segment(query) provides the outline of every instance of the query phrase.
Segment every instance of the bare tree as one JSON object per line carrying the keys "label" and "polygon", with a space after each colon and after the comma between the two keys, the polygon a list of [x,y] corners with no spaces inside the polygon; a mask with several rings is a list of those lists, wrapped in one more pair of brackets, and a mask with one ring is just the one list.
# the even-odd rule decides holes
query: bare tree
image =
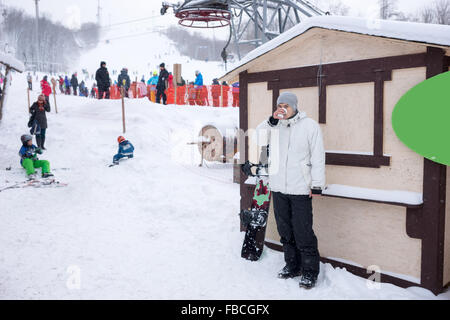
{"label": "bare tree", "polygon": [[338,0],[334,0],[336,1],[332,1],[329,5],[329,10],[328,10],[331,14],[336,15],[346,16],[349,14],[350,8],[342,3],[342,1]]}
{"label": "bare tree", "polygon": [[397,0],[378,0],[380,8],[380,18],[383,19],[389,19],[398,14],[396,10],[397,4]]}
{"label": "bare tree", "polygon": [[435,11],[433,7],[431,6],[424,6],[419,12],[420,21],[424,23],[433,23],[435,20]]}
{"label": "bare tree", "polygon": [[450,23],[450,0],[437,0],[434,5],[434,6],[436,21],[438,24],[442,24],[449,25]]}
{"label": "bare tree", "polygon": [[49,18],[44,16],[39,19],[39,43],[37,49],[35,45],[35,18],[25,14],[23,10],[8,7],[4,16],[3,31],[5,39],[9,46],[15,49],[15,53],[16,57],[24,61],[28,66],[35,65],[38,51],[41,62],[44,68],[42,71],[51,72],[64,71],[68,69],[69,65],[73,65],[76,60],[79,56],[80,48],[75,39],[75,31],[68,28],[59,23],[52,22]]}

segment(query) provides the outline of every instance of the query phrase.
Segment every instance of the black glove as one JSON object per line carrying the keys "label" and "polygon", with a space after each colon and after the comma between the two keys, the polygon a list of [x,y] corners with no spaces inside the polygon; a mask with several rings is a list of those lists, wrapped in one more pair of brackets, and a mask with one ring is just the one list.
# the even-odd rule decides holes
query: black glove
{"label": "black glove", "polygon": [[279,120],[274,118],[275,117],[271,116],[268,121],[268,122],[270,126],[274,126],[278,125]]}
{"label": "black glove", "polygon": [[33,124],[33,119],[30,119],[27,125],[28,125],[29,128],[31,128]]}
{"label": "black glove", "polygon": [[42,149],[38,148],[36,148],[35,151],[35,153],[40,154],[42,154],[43,153]]}
{"label": "black glove", "polygon": [[25,158],[33,158],[34,156],[32,152],[29,151],[27,152],[22,156]]}

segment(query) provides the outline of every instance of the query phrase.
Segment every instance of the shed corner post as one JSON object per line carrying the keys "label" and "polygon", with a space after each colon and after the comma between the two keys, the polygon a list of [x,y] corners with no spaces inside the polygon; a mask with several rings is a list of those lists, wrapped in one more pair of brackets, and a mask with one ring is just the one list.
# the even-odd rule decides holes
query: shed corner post
{"label": "shed corner post", "polygon": [[[437,295],[443,291],[444,261],[445,221],[446,191],[446,166],[424,158],[423,183],[423,227],[422,250],[421,277],[421,285],[432,292]],[[426,60],[426,78],[428,79],[441,73],[445,72],[445,53],[443,49],[432,47],[427,47]]]}

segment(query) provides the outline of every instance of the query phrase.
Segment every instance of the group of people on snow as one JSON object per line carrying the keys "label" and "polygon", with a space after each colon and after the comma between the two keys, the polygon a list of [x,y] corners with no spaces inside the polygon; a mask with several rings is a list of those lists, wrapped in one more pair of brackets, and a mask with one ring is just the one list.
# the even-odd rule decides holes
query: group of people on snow
{"label": "group of people on snow", "polygon": [[[114,84],[123,92],[125,97],[129,97],[131,81],[127,67],[122,68],[116,80],[112,81],[108,70],[106,67],[106,62],[102,61],[99,68],[95,74],[95,81],[90,90],[83,79],[79,84],[78,75],[76,72],[70,77],[60,75],[57,80],[52,79],[52,84],[58,84],[61,94],[79,96],[102,99],[111,99],[110,87]],[[177,104],[182,104],[199,105],[203,106],[210,105],[209,96],[209,90],[212,97],[213,106],[218,107],[222,98],[222,106],[228,106],[229,87],[225,80],[221,85],[216,78],[210,87],[205,86],[202,73],[197,69],[195,72],[195,80],[191,82],[186,82],[181,76],[181,81],[176,85],[183,88],[177,91]],[[157,71],[152,72],[150,78],[146,81],[144,76],[142,76],[141,82],[148,85],[149,95],[150,100],[157,103],[167,104],[168,94],[168,89],[174,89],[174,78],[171,72],[166,69],[165,63],[159,64],[159,75]],[[239,107],[239,81],[232,84],[233,107]],[[41,87],[47,99],[52,92],[47,76],[45,76],[41,83]],[[32,90],[33,84],[33,77],[28,72],[27,81],[29,90]],[[87,71],[83,69],[83,74],[88,75]],[[184,99],[179,99],[180,92]]]}
{"label": "group of people on snow", "polygon": [[[299,286],[309,289],[315,286],[320,270],[320,257],[318,249],[318,242],[313,229],[313,217],[312,198],[320,196],[325,186],[325,154],[321,129],[317,122],[308,117],[300,108],[297,96],[289,92],[282,92],[277,99],[277,107],[271,116],[257,127],[258,137],[267,136],[258,144],[269,148],[268,163],[278,162],[278,170],[269,171],[270,188],[272,193],[275,219],[283,248],[286,266],[277,274],[279,278],[285,279],[299,277]],[[45,150],[46,131],[48,126],[46,113],[50,111],[49,97],[51,89],[46,76],[41,81],[42,93],[31,107],[28,125],[31,133],[21,136],[22,145],[19,152],[20,162],[30,179],[35,179],[35,168],[42,168],[42,177],[52,176],[48,160],[39,160],[37,156]],[[167,98],[165,91],[169,86],[169,72],[165,69],[165,64],[161,62],[159,76],[155,72],[147,83],[156,86],[156,102],[166,104]],[[108,98],[111,82],[105,62],[102,62],[96,73],[99,99]],[[117,165],[121,159],[134,157],[134,146],[121,135],[117,141],[119,145],[118,152],[113,158],[113,165]],[[118,84],[126,89],[130,87],[129,71],[124,67],[118,78]],[[196,70],[196,81],[190,84],[197,90],[203,86],[203,78],[200,72]],[[236,92],[238,100],[239,82],[232,85],[233,97]],[[36,136],[37,146],[33,144],[32,135]],[[220,85],[216,78],[212,85]],[[213,101],[218,98],[213,93]],[[71,81],[72,86],[76,83]],[[277,154],[273,154],[275,149]]]}

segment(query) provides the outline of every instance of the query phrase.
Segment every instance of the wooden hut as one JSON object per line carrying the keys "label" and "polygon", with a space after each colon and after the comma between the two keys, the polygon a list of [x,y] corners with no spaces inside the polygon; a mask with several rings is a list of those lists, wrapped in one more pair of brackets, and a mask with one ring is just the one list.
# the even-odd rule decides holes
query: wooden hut
{"label": "wooden hut", "polygon": [[[299,108],[321,124],[326,152],[326,175],[328,187],[323,196],[313,200],[314,214],[314,228],[319,241],[319,250],[323,261],[367,278],[372,274],[367,272],[370,266],[379,266],[382,282],[389,282],[404,287],[421,286],[437,294],[450,282],[450,170],[445,166],[428,160],[409,149],[396,137],[391,124],[391,114],[398,100],[410,89],[426,79],[449,70],[450,58],[450,26],[344,17],[325,16],[310,18],[251,52],[222,77],[221,81],[240,81],[240,129],[249,133],[241,150],[241,161],[258,162],[259,150],[250,131],[272,114],[280,92],[288,91],[296,93],[299,99]],[[271,208],[265,239],[267,247],[281,250],[273,212]],[[246,184],[247,177],[241,176],[241,208],[248,208],[254,185]]]}

